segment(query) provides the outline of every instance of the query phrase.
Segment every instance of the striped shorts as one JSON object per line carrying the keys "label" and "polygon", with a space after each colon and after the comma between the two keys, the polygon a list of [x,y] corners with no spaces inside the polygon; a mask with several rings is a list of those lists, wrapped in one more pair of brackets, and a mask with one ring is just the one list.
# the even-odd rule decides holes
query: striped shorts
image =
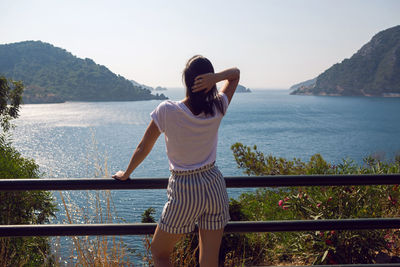
{"label": "striped shorts", "polygon": [[210,164],[199,169],[188,171],[172,171],[169,180],[167,192],[168,200],[164,207],[161,217],[158,224],[161,229],[169,233],[178,234],[188,233],[193,231],[197,222],[199,229],[213,230],[217,230],[225,227],[230,218],[229,213],[229,202],[226,189],[225,181],[220,171],[214,164]]}

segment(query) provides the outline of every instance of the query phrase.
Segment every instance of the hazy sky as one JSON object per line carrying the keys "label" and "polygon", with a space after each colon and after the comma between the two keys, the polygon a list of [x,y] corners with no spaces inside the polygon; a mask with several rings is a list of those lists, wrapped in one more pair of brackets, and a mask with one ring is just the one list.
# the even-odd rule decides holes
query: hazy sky
{"label": "hazy sky", "polygon": [[40,40],[63,48],[81,58],[90,58],[114,72],[123,76],[151,86],[182,87],[181,78],[182,70],[188,58],[195,54],[202,54],[212,61],[216,70],[237,66],[241,71],[241,84],[251,88],[288,88],[293,84],[315,77],[333,64],[349,57],[380,31],[400,24],[400,0],[339,0],[291,1],[279,0],[239,1],[231,0],[217,1],[131,0],[124,1],[58,0],[0,0],[0,44],[31,40]]}

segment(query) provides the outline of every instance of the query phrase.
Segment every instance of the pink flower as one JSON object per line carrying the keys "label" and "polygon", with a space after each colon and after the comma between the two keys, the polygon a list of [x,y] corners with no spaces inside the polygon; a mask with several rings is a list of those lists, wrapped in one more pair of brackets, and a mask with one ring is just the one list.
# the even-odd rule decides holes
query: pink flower
{"label": "pink flower", "polygon": [[328,202],[332,200],[332,197],[329,197],[327,201],[328,201]]}
{"label": "pink flower", "polygon": [[395,200],[390,194],[388,197],[388,200],[392,202],[392,203],[394,206],[397,202],[396,198]]}
{"label": "pink flower", "polygon": [[321,205],[321,203],[319,203],[315,206],[319,208]]}
{"label": "pink flower", "polygon": [[278,205],[281,206],[285,203],[284,202],[283,200],[279,200]]}
{"label": "pink flower", "polygon": [[339,263],[333,259],[332,258],[329,262],[329,264],[330,264],[334,265]]}
{"label": "pink flower", "polygon": [[284,199],[285,202],[289,200],[288,196],[287,198],[286,196]]}
{"label": "pink flower", "polygon": [[288,208],[288,206],[283,206],[282,209],[287,210]]}

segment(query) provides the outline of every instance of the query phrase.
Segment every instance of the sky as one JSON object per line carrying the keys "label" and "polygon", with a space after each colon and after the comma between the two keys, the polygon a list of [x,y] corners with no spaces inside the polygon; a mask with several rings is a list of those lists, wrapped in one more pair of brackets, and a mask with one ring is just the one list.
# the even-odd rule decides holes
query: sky
{"label": "sky", "polygon": [[186,61],[193,55],[200,54],[210,59],[217,72],[231,67],[238,67],[241,71],[241,84],[250,88],[266,88],[287,89],[292,85],[315,77],[334,64],[350,57],[376,34],[380,31],[400,24],[400,1],[394,0],[249,0],[204,0],[200,1],[152,0],[103,1],[99,0],[0,0],[0,44],[12,43],[29,40],[40,40],[65,49],[80,58],[91,58],[98,64],[104,65],[115,73],[149,86],[183,87],[181,77]]}

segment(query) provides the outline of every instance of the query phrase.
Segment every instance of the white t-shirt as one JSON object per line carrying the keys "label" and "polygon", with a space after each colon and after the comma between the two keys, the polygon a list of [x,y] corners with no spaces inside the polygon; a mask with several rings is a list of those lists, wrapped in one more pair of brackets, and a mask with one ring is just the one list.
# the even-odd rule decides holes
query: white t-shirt
{"label": "white t-shirt", "polygon": [[[208,164],[215,162],[218,138],[218,129],[223,115],[216,108],[214,116],[207,116],[203,113],[195,116],[182,101],[171,101],[167,100],[160,103],[154,111],[150,114],[159,129],[165,136],[166,150],[169,161],[170,170],[180,171],[185,170],[193,170]],[[222,100],[224,112],[228,106],[228,99],[225,94],[220,93]]]}

